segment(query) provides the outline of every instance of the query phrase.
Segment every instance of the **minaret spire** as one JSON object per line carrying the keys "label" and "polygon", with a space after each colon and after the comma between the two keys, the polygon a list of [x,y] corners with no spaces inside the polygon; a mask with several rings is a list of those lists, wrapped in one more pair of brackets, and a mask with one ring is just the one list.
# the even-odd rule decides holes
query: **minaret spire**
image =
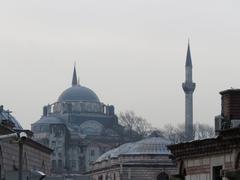
{"label": "minaret spire", "polygon": [[195,89],[196,84],[192,81],[192,62],[190,48],[190,44],[188,40],[187,57],[186,55],[185,72],[185,81],[182,85],[183,89],[185,93],[185,132],[186,140],[191,140],[194,138],[193,129],[193,93]]}
{"label": "minaret spire", "polygon": [[190,48],[190,44],[188,40],[188,45],[187,54],[185,66],[189,66],[192,67],[191,53]]}
{"label": "minaret spire", "polygon": [[76,70],[76,63],[74,63],[74,67],[72,81],[72,86],[74,86],[78,85],[78,82]]}

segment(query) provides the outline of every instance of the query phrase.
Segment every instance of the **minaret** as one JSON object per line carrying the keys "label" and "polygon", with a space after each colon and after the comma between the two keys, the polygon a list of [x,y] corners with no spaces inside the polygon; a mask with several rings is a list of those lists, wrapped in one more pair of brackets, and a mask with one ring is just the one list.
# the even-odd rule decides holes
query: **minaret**
{"label": "minaret", "polygon": [[183,89],[185,93],[185,132],[186,140],[191,140],[194,138],[193,131],[193,93],[195,89],[196,84],[192,81],[192,62],[191,57],[190,46],[188,42],[187,57],[186,56],[185,72],[185,81],[182,85]]}
{"label": "minaret", "polygon": [[76,65],[74,65],[73,75],[72,80],[72,86],[77,86],[78,84],[78,82],[76,70]]}

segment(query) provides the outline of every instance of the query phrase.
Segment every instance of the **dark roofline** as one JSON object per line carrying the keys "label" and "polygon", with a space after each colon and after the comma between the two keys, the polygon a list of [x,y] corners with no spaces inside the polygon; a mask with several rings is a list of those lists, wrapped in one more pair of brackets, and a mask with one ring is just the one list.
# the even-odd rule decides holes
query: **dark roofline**
{"label": "dark roofline", "polygon": [[[49,148],[48,147],[41,144],[35,141],[28,137],[27,137],[24,143],[25,144],[29,146],[37,149],[43,152],[49,153],[49,154],[53,152],[53,150]],[[13,133],[19,132],[21,130],[18,130],[10,129],[1,125],[0,126],[0,133],[1,135]],[[26,135],[31,135],[32,131],[28,130],[22,130],[28,134]]]}
{"label": "dark roofline", "polygon": [[30,138],[27,138],[25,142],[23,143],[29,146],[37,149],[43,152],[50,154],[53,152],[53,149],[48,148],[48,147],[41,144],[35,141]]}
{"label": "dark roofline", "polygon": [[219,131],[219,136],[218,136],[214,138],[209,138],[200,140],[196,140],[188,142],[181,143],[169,145],[168,147],[176,158],[178,159],[185,158],[198,157],[213,154],[217,154],[225,152],[228,152],[232,150],[232,149],[228,147],[236,148],[234,147],[240,147],[240,128],[230,128],[230,129]]}
{"label": "dark roofline", "polygon": [[240,93],[240,89],[229,89],[219,92],[221,95],[230,94],[239,94]]}

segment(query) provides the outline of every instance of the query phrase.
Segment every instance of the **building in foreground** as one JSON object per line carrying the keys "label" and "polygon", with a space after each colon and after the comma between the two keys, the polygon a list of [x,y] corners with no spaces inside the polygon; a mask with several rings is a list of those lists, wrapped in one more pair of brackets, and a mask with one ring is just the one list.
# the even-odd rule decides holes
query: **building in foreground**
{"label": "building in foreground", "polygon": [[92,165],[89,172],[86,174],[89,174],[91,180],[153,180],[169,180],[170,176],[176,173],[176,166],[175,162],[172,158],[172,155],[166,146],[171,143],[163,137],[148,137],[148,138],[132,143],[127,143],[120,146],[107,152],[98,158]]}
{"label": "building in foreground", "polygon": [[[0,106],[0,136],[22,131],[26,132],[28,136],[23,143],[22,160],[22,164],[23,180],[32,180],[30,172],[35,171],[39,171],[43,172],[48,175],[50,175],[51,166],[50,161],[50,155],[52,152],[52,150],[45,146],[31,139],[32,134],[31,131],[25,130],[24,131],[20,124],[10,113],[10,112],[3,109],[3,106]],[[12,180],[17,179],[19,168],[19,145],[17,141],[13,139],[9,140],[0,139],[0,180]]]}
{"label": "building in foreground", "polygon": [[89,169],[89,164],[97,159],[102,154],[110,149],[119,145],[122,141],[122,136],[120,135],[121,127],[118,123],[118,119],[114,111],[114,106],[110,105],[106,105],[100,101],[97,95],[90,89],[80,84],[77,79],[76,69],[74,68],[72,82],[72,86],[64,91],[59,97],[57,101],[53,104],[44,106],[42,117],[32,125],[32,130],[34,133],[34,139],[54,150],[54,152],[51,157],[52,168],[52,172],[57,175],[64,174],[81,174]]}
{"label": "building in foreground", "polygon": [[221,115],[217,116],[216,117],[215,121],[216,137],[201,140],[197,140],[168,146],[171,151],[176,158],[177,162],[178,172],[175,176],[175,179],[188,180],[240,180],[240,112],[240,89],[230,89],[219,93],[222,95],[222,108]]}

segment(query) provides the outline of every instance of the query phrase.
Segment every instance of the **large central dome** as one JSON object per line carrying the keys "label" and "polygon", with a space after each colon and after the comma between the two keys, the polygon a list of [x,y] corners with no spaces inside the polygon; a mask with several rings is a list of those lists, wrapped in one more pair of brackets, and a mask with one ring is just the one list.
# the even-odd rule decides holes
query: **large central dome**
{"label": "large central dome", "polygon": [[72,87],[71,87],[67,89],[59,96],[58,101],[58,102],[75,101],[82,101],[95,102],[99,102],[99,99],[97,95],[90,89],[81,85],[79,85],[76,72],[76,68],[74,67],[72,82]]}
{"label": "large central dome", "polygon": [[86,101],[95,102],[99,102],[99,98],[98,97],[92,90],[88,88],[83,86],[77,85],[78,86],[73,86],[67,89],[59,96],[58,100],[59,102],[72,101]]}

